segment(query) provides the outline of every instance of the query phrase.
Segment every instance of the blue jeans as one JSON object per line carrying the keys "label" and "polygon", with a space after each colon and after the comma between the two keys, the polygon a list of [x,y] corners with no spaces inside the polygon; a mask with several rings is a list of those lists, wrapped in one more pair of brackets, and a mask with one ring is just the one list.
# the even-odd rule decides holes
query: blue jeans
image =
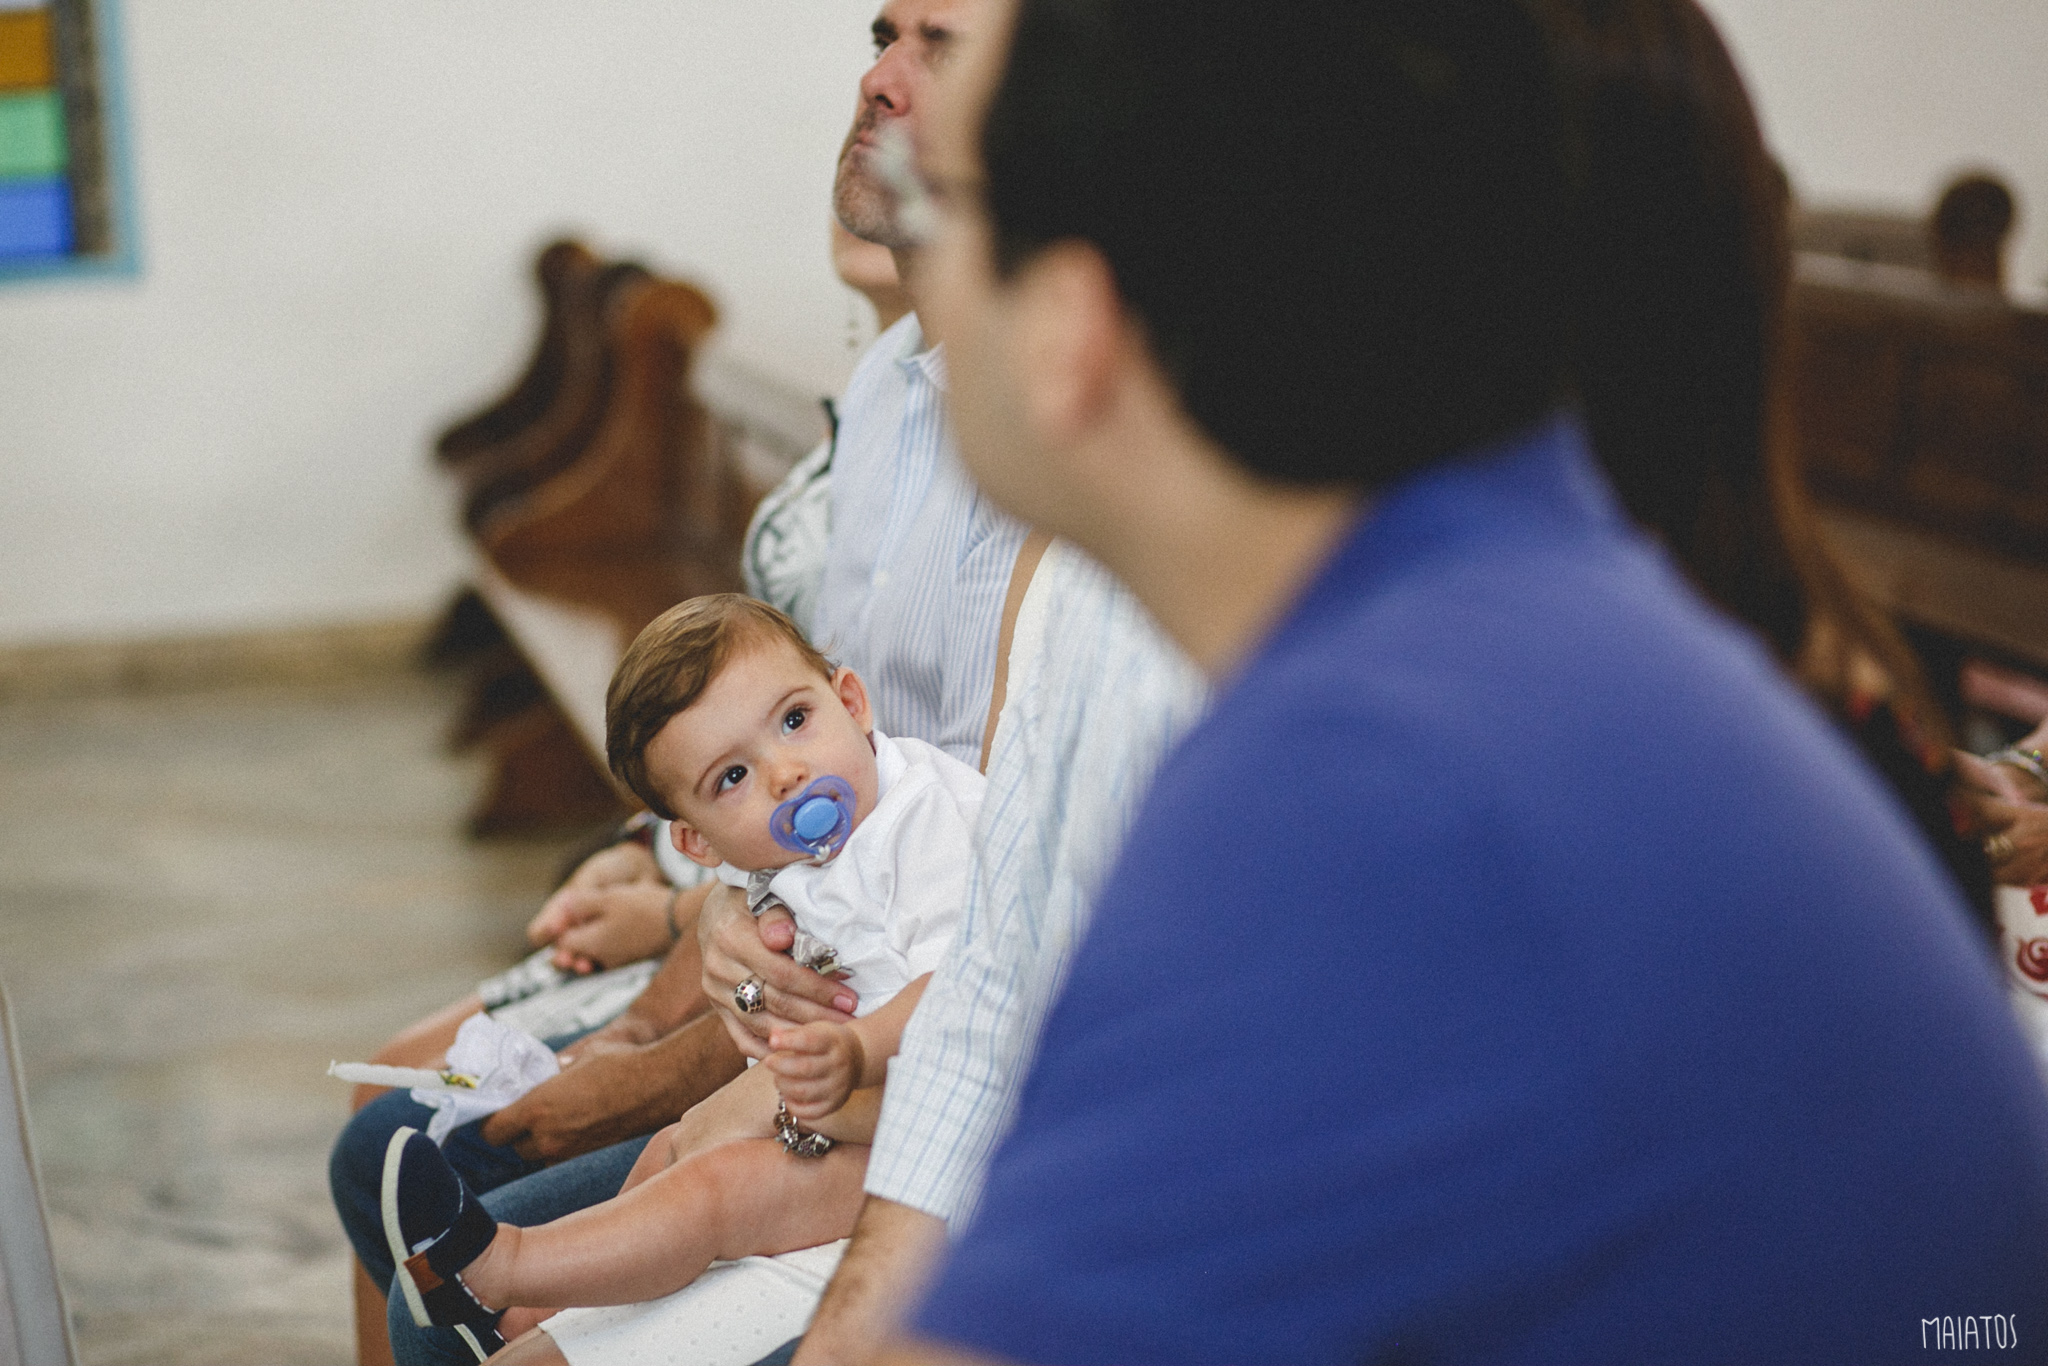
{"label": "blue jeans", "polygon": [[[641,1136],[506,1182],[482,1194],[482,1204],[497,1220],[523,1226],[544,1223],[615,1196],[649,1138]],[[473,1366],[475,1357],[452,1330],[437,1328],[420,1329],[413,1323],[403,1295],[393,1286],[388,1302],[387,1324],[395,1361],[402,1366]],[[453,1163],[458,1129],[444,1149]],[[389,1274],[382,1283],[391,1285]]]}

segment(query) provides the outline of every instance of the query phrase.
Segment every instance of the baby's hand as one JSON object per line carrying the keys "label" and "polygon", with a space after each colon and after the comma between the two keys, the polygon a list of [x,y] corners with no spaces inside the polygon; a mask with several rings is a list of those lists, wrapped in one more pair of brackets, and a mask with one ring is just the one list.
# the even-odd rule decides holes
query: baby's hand
{"label": "baby's hand", "polygon": [[814,1122],[841,1109],[865,1069],[864,1049],[853,1029],[841,1024],[823,1022],[773,1030],[769,1036],[770,1054],[762,1064],[773,1073],[781,1097],[792,1117]]}

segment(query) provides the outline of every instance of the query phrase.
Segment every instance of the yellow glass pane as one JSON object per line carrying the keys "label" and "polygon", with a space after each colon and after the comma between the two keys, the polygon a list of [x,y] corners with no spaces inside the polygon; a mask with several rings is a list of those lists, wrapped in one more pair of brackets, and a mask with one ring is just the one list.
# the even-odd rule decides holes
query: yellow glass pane
{"label": "yellow glass pane", "polygon": [[49,14],[45,8],[25,11],[0,11],[0,90],[54,86],[56,81],[50,41]]}

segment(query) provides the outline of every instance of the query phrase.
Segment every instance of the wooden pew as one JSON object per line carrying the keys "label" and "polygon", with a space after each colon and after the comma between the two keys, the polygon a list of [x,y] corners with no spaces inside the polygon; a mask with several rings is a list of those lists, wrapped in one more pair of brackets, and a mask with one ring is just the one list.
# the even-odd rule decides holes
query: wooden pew
{"label": "wooden pew", "polygon": [[1808,478],[1841,547],[1876,589],[1906,618],[2048,665],[2048,314],[2015,305],[1994,288],[1948,284],[1928,272],[1803,253],[1798,259],[1791,309],[1792,409]]}
{"label": "wooden pew", "polygon": [[614,384],[617,351],[612,333],[616,315],[651,279],[643,267],[629,262],[600,267],[578,280],[562,294],[560,323],[564,331],[560,374],[546,406],[494,444],[479,449],[460,462],[453,470],[463,491],[465,524],[475,529],[501,504],[519,498],[579,459],[598,425],[604,421]]}
{"label": "wooden pew", "polygon": [[435,457],[445,467],[454,469],[512,437],[541,417],[558,396],[569,365],[569,352],[578,330],[573,315],[602,263],[581,242],[563,238],[542,250],[535,267],[536,283],[542,298],[543,326],[535,351],[513,388],[493,404],[446,429],[435,442]]}
{"label": "wooden pew", "polygon": [[[478,835],[596,823],[624,810],[603,763],[603,692],[626,645],[649,619],[685,596],[740,588],[739,545],[754,504],[822,433],[818,410],[808,399],[730,362],[713,362],[709,404],[693,388],[701,350],[717,316],[708,298],[689,285],[615,267],[580,272],[584,288],[558,287],[532,361],[514,390],[484,412],[527,411],[525,425],[501,423],[492,454],[470,455],[455,471],[468,487],[463,510],[474,553],[470,595],[441,634],[469,639],[470,699],[450,730],[451,745],[482,748],[491,758],[491,774],[470,821]],[[560,364],[552,401],[539,411],[519,394],[535,371]],[[577,275],[573,267],[554,272],[558,282]],[[472,471],[495,458],[487,479]]]}

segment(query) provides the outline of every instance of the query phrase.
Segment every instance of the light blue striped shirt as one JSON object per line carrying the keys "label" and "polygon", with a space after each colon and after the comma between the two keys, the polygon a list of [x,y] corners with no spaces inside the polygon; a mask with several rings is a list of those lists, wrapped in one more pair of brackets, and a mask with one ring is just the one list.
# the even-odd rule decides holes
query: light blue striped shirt
{"label": "light blue striped shirt", "polygon": [[1037,1037],[1102,883],[1157,766],[1206,704],[1206,688],[1192,664],[1162,636],[1148,615],[1105,569],[1063,542],[1054,542],[1037,569],[1014,630],[1005,700],[990,759],[987,790],[976,832],[978,863],[952,949],[934,975],[889,1066],[883,1109],[866,1176],[867,1191],[948,1220],[957,1230],[970,1214],[995,1145],[1008,1128]]}
{"label": "light blue striped shirt", "polygon": [[812,639],[829,657],[854,669],[864,680],[881,731],[923,739],[969,764],[978,764],[992,689],[1002,603],[1026,529],[983,496],[959,462],[944,414],[944,375],[937,348],[927,349],[914,313],[885,331],[862,359],[847,387],[830,477],[831,529],[813,620]]}

